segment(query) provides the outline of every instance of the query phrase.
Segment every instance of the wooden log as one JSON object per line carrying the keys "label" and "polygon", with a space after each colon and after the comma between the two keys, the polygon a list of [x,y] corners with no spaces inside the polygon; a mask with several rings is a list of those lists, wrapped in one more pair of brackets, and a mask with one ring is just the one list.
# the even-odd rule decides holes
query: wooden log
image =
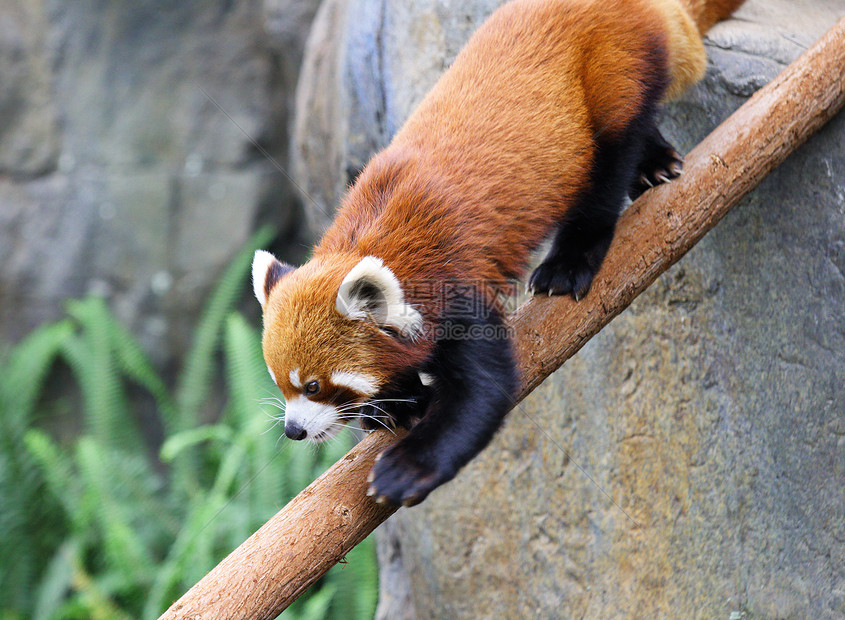
{"label": "wooden log", "polygon": [[386,431],[372,433],[294,498],[278,513],[212,570],[161,617],[169,619],[273,619],[335,564],[356,544],[370,534],[374,528],[396,511],[395,507],[376,503],[366,496],[368,484],[366,479],[376,456],[397,438]]}
{"label": "wooden log", "polygon": [[[663,272],[679,259],[769,172],[840,110],[845,100],[845,21],[843,17],[828,33],[714,131],[687,156],[682,177],[646,193],[623,214],[613,244],[588,296],[578,303],[563,297],[533,298],[518,308],[511,322],[517,333],[515,345],[522,378],[520,400],[569,358]],[[162,619],[272,619],[395,511],[394,507],[376,504],[366,497],[367,477],[377,454],[397,439],[385,431],[370,434],[210,572],[162,615]]]}

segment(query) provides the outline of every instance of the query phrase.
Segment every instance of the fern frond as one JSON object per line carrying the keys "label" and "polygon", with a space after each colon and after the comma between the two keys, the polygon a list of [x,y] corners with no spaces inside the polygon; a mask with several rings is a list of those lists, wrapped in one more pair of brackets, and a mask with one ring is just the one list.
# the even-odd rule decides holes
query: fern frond
{"label": "fern frond", "polygon": [[148,550],[132,526],[131,506],[119,503],[111,488],[111,473],[115,465],[115,457],[96,440],[90,437],[83,437],[77,444],[76,457],[80,472],[85,485],[85,492],[89,504],[96,507],[93,516],[102,536],[103,550],[110,568],[117,571],[127,584],[144,583],[144,578],[152,574],[154,564]]}
{"label": "fern frond", "polygon": [[240,314],[234,313],[227,318],[224,343],[227,384],[230,398],[228,408],[231,413],[229,417],[240,429],[247,453],[248,464],[239,478],[239,485],[249,485],[249,501],[252,513],[258,526],[275,513],[282,490],[278,473],[279,465],[274,458],[278,455],[277,435],[267,432],[272,425],[271,419],[259,406],[260,395],[279,391],[269,377],[262,354],[259,333],[251,328]]}
{"label": "fern frond", "polygon": [[224,425],[205,425],[196,428],[183,431],[170,436],[166,440],[162,446],[160,453],[161,460],[165,462],[172,462],[184,451],[207,441],[231,442],[233,435],[231,428]]}
{"label": "fern frond", "polygon": [[45,534],[41,528],[59,528],[60,512],[50,497],[44,497],[44,481],[37,463],[27,449],[24,440],[27,427],[33,422],[36,403],[40,395],[45,378],[65,339],[71,335],[73,327],[69,321],[62,321],[35,329],[6,355],[0,368],[0,508],[0,566],[14,566],[15,570],[0,570],[0,609],[30,609],[29,585],[49,560],[56,537],[61,535],[60,531]]}
{"label": "fern frond", "polygon": [[82,332],[64,342],[63,354],[77,377],[83,395],[85,420],[92,434],[104,444],[140,452],[143,444],[140,434],[129,413],[129,409],[109,330],[110,313],[102,298],[91,296],[85,299],[69,301],[66,306],[68,314],[79,323]]}
{"label": "fern frond", "polygon": [[[216,287],[195,331],[194,340],[179,378],[176,394],[177,412],[174,427],[176,431],[194,428],[199,422],[201,408],[208,397],[211,388],[217,348],[221,330],[225,318],[234,306],[247,283],[252,259],[255,250],[269,242],[274,234],[272,229],[265,227],[256,232],[225,271]],[[196,458],[190,454],[184,454],[174,465],[173,486],[174,494],[180,497],[182,501],[193,496],[197,491],[196,485],[198,466]]]}
{"label": "fern frond", "polygon": [[73,585],[74,568],[80,554],[80,544],[78,539],[71,537],[59,546],[38,585],[36,591],[33,620],[48,620],[56,617]]}
{"label": "fern frond", "polygon": [[0,370],[0,423],[5,434],[13,428],[20,430],[24,429],[28,423],[36,401],[41,392],[45,376],[65,342],[73,334],[73,324],[68,320],[64,320],[42,326],[32,332],[14,348]]}
{"label": "fern frond", "polygon": [[175,430],[177,423],[177,407],[164,382],[156,371],[134,335],[112,316],[108,313],[105,325],[108,330],[110,341],[120,369],[125,376],[148,390],[154,398],[165,426],[165,432]]}
{"label": "fern frond", "polygon": [[259,230],[238,254],[222,276],[201,318],[195,333],[193,344],[181,376],[177,392],[177,400],[179,407],[179,429],[191,428],[196,425],[200,409],[207,395],[211,384],[214,356],[222,326],[226,316],[231,311],[248,281],[248,275],[255,250],[269,242],[274,234],[272,229],[266,227]]}
{"label": "fern frond", "polygon": [[75,528],[79,531],[84,531],[89,524],[81,510],[81,489],[68,458],[45,432],[37,429],[31,429],[24,435],[24,443],[30,455],[39,466],[46,482],[48,491],[57,499]]}

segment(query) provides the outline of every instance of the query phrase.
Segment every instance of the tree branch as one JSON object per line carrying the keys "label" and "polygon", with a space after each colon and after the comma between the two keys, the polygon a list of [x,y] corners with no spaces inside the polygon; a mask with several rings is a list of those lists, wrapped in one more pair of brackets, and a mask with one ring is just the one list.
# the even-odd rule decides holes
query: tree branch
{"label": "tree branch", "polygon": [[[567,297],[533,298],[518,308],[511,322],[517,333],[515,347],[522,378],[520,400],[567,360],[662,273],[677,261],[747,193],[841,108],[845,100],[845,18],[840,19],[828,33],[714,131],[687,156],[682,177],[646,193],[622,215],[613,244],[588,296],[578,304]],[[386,432],[373,432],[292,501],[167,610],[162,619],[203,618],[274,618],[396,510],[391,507],[376,504],[366,497],[367,477],[376,455],[397,439]]]}

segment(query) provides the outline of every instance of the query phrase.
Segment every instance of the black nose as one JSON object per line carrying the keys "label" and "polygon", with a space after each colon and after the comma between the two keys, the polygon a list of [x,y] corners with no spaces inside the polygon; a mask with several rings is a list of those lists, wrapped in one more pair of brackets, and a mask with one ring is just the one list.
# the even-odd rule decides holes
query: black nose
{"label": "black nose", "polygon": [[285,435],[289,438],[295,440],[300,440],[304,439],[307,435],[306,430],[297,424],[293,422],[289,422],[285,424]]}

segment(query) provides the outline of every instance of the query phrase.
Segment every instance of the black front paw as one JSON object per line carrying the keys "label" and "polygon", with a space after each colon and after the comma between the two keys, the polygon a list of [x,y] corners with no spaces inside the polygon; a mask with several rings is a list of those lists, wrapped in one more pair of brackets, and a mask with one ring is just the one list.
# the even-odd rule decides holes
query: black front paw
{"label": "black front paw", "polygon": [[452,477],[439,471],[437,467],[426,463],[400,443],[384,451],[378,458],[369,476],[370,487],[368,492],[378,503],[389,502],[396,505],[411,506],[420,503],[433,490]]}
{"label": "black front paw", "polygon": [[629,197],[634,200],[647,190],[660,184],[667,183],[681,175],[683,167],[683,157],[662,136],[655,128],[654,132],[646,141],[644,156],[638,167],[636,176],[629,190]]}
{"label": "black front paw", "polygon": [[588,292],[594,276],[594,270],[584,261],[579,264],[563,264],[564,261],[546,260],[533,273],[529,282],[529,290],[534,294],[563,295],[572,294],[576,300],[580,300]]}
{"label": "black front paw", "polygon": [[612,238],[613,230],[611,228],[600,233],[594,233],[590,238],[582,240],[580,244],[574,244],[566,251],[553,251],[533,273],[529,281],[529,290],[534,294],[563,295],[571,294],[577,302],[587,294],[608,250]]}

